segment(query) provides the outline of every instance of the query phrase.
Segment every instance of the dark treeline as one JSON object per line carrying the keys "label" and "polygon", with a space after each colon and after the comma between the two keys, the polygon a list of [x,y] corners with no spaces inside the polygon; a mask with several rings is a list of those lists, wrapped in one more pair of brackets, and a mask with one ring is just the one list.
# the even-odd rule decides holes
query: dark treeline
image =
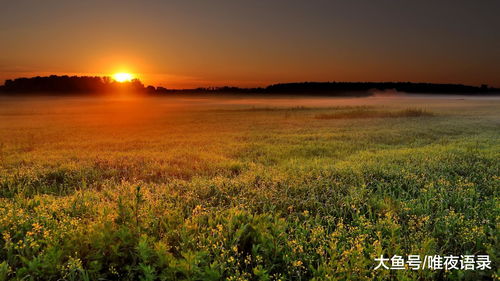
{"label": "dark treeline", "polygon": [[163,87],[145,86],[137,79],[128,82],[120,83],[115,81],[109,77],[69,76],[57,76],[53,75],[46,77],[20,78],[12,80],[6,80],[4,85],[0,87],[0,92],[11,94],[27,93],[60,94],[76,93],[81,94],[100,94],[113,93],[118,90],[146,94],[156,95],[177,94],[223,93],[232,94],[307,94],[337,96],[370,96],[373,92],[387,90],[410,93],[435,94],[468,94],[473,95],[496,94],[500,93],[500,89],[489,87],[485,84],[480,87],[457,84],[446,84],[399,82],[316,82],[284,83],[276,84],[261,88],[218,87],[187,89],[168,89]]}
{"label": "dark treeline", "polygon": [[148,85],[148,92],[153,93],[236,93],[246,94],[248,93],[277,94],[311,94],[333,96],[367,96],[371,95],[376,91],[394,91],[418,94],[467,94],[469,95],[500,94],[500,89],[488,87],[486,84],[480,87],[457,84],[444,84],[424,83],[402,82],[301,82],[299,83],[283,83],[271,85],[263,88],[216,87],[189,89],[168,89],[161,87],[154,88]]}
{"label": "dark treeline", "polygon": [[53,75],[47,77],[19,78],[12,80],[6,80],[4,85],[0,87],[0,91],[8,93],[39,93],[62,94],[70,93],[93,94],[102,94],[111,93],[120,90],[142,91],[146,88],[139,80],[135,79],[129,82],[120,83],[115,81],[109,77],[73,76],[59,76]]}
{"label": "dark treeline", "polygon": [[264,89],[268,92],[279,93],[325,92],[323,93],[334,92],[371,92],[375,90],[383,91],[387,90],[391,90],[410,93],[466,93],[468,94],[494,92],[499,90],[497,89],[489,88],[486,84],[479,87],[457,84],[444,84],[424,83],[402,82],[304,82],[302,83],[289,83],[277,84],[269,86]]}

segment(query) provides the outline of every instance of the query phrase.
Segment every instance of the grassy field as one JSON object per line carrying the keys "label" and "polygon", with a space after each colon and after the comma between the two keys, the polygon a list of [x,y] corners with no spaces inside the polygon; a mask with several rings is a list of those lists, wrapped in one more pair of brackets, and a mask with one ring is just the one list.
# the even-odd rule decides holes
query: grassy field
{"label": "grassy field", "polygon": [[[402,98],[386,97],[341,99],[329,98],[163,98],[107,100],[84,98],[0,98],[0,280],[371,280],[498,279],[500,164],[500,99],[449,97],[443,98],[407,97]],[[375,270],[375,257],[396,255],[443,255],[489,254],[493,269],[485,271]]]}

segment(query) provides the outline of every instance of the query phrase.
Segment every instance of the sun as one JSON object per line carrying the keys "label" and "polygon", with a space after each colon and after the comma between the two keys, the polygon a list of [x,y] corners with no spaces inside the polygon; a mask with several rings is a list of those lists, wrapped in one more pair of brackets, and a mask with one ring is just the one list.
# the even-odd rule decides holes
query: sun
{"label": "sun", "polygon": [[130,73],[126,73],[122,72],[120,73],[116,73],[113,75],[113,79],[118,82],[122,83],[125,82],[129,82],[133,80],[134,79],[134,75]]}

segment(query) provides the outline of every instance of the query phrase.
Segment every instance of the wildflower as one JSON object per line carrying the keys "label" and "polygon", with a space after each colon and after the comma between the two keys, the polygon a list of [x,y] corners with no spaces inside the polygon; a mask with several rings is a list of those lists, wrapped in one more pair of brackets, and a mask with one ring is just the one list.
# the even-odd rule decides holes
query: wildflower
{"label": "wildflower", "polygon": [[32,224],[33,228],[33,230],[37,232],[41,230],[42,228],[42,226],[38,223],[36,222]]}

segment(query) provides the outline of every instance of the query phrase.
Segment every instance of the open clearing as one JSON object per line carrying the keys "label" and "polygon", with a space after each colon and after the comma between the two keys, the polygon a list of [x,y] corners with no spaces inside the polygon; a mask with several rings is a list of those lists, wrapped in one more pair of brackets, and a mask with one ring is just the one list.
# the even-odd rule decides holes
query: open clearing
{"label": "open clearing", "polygon": [[[500,173],[500,99],[456,96],[383,96],[367,98],[288,98],[208,97],[191,97],[110,99],[41,97],[0,99],[0,279],[47,280],[218,280],[306,280],[310,279],[401,280],[462,279],[490,279],[496,273],[497,264]],[[375,258],[381,256],[488,254],[493,261],[493,271],[374,270]]]}

